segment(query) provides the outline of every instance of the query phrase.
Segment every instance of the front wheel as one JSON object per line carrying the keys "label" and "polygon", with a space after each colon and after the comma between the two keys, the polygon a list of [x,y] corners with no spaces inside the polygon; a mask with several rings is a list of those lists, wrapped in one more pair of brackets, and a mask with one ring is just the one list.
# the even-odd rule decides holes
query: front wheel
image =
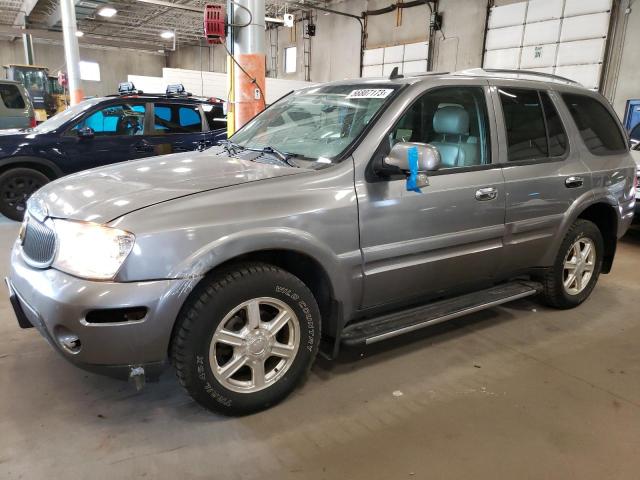
{"label": "front wheel", "polygon": [[568,231],[560,247],[553,267],[545,276],[543,280],[544,287],[543,296],[546,303],[551,306],[564,309],[575,307],[583,302],[588,298],[596,284],[602,268],[604,244],[601,232],[595,224],[586,220],[577,220]]}
{"label": "front wheel", "polygon": [[31,195],[40,188],[49,182],[49,178],[39,171],[28,168],[14,168],[6,171],[0,175],[0,213],[13,220],[22,221],[26,208],[26,202]]}
{"label": "front wheel", "polygon": [[315,298],[305,284],[293,275],[272,265],[257,263],[242,265],[208,279],[194,293],[181,313],[172,343],[172,355],[180,382],[195,400],[208,409],[229,415],[241,415],[264,409],[275,404],[287,396],[306,375],[316,355],[320,338],[320,314]]}

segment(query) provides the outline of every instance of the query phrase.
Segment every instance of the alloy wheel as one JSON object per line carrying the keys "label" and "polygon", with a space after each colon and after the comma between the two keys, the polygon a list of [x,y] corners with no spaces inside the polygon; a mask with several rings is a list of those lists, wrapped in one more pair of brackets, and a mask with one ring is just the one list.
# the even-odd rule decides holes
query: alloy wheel
{"label": "alloy wheel", "polygon": [[230,311],[219,324],[213,335],[209,350],[209,361],[213,375],[226,389],[243,393],[254,393],[270,386],[277,382],[292,365],[298,351],[300,340],[299,321],[293,310],[285,303],[272,297],[259,297],[242,303]]}
{"label": "alloy wheel", "polygon": [[577,295],[583,291],[587,286],[593,275],[596,262],[596,254],[594,242],[585,236],[576,240],[569,249],[564,261],[563,272],[563,283],[565,291],[570,295]]}

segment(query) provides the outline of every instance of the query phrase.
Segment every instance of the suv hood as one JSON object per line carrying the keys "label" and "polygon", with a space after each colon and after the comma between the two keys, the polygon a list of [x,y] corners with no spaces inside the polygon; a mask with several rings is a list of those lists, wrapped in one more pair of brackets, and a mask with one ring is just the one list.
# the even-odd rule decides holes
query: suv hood
{"label": "suv hood", "polygon": [[215,147],[202,152],[188,152],[125,162],[81,172],[52,182],[36,192],[29,201],[32,208],[40,212],[39,216],[46,216],[106,223],[129,212],[170,200],[197,193],[235,185],[304,172],[308,169],[265,164],[228,157],[223,149]]}

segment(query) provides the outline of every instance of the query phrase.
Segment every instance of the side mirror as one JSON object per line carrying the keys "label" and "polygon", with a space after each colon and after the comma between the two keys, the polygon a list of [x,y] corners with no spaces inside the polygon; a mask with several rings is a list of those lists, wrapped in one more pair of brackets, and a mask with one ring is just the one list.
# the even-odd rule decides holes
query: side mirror
{"label": "side mirror", "polygon": [[417,149],[418,157],[418,172],[421,173],[437,171],[441,165],[441,159],[440,154],[436,147],[428,144],[415,142],[399,142],[393,146],[388,156],[384,158],[383,162],[385,166],[398,168],[404,172],[410,172],[409,157],[409,150],[413,148]]}
{"label": "side mirror", "polygon": [[88,127],[84,127],[79,129],[77,134],[79,138],[84,138],[88,139],[92,138],[96,135],[95,134],[92,128]]}

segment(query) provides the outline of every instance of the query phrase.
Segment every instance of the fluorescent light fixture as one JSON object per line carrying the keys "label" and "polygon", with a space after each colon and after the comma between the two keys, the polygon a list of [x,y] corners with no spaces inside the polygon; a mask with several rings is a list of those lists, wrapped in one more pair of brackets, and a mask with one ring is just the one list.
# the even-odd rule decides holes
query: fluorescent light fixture
{"label": "fluorescent light fixture", "polygon": [[108,17],[113,17],[117,12],[116,8],[110,7],[104,7],[97,11],[99,16],[110,18]]}
{"label": "fluorescent light fixture", "polygon": [[84,34],[84,32],[77,30],[75,33],[76,36],[78,37],[82,37]]}
{"label": "fluorescent light fixture", "polygon": [[174,37],[174,32],[170,31],[164,31],[159,35],[163,38],[166,39],[170,39]]}

